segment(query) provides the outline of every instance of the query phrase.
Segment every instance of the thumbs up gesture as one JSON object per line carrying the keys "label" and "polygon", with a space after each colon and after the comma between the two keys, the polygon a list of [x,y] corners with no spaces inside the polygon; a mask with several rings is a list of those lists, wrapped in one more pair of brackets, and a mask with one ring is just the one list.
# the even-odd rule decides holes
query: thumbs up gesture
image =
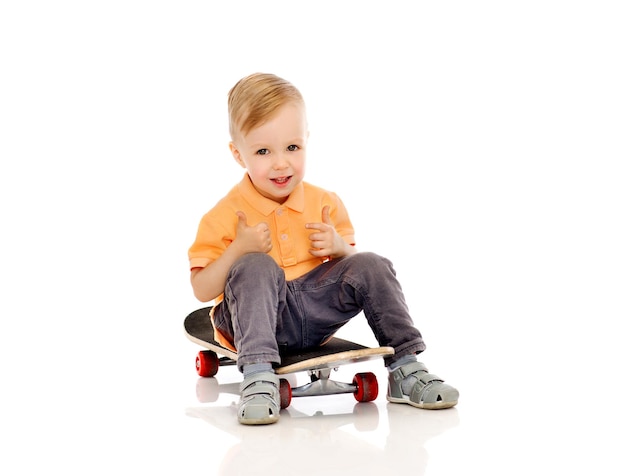
{"label": "thumbs up gesture", "polygon": [[306,223],[305,228],[313,230],[317,230],[309,235],[311,246],[309,253],[314,256],[322,258],[327,257],[338,257],[346,255],[348,245],[336,231],[330,217],[330,206],[325,206],[322,211],[322,223]]}
{"label": "thumbs up gesture", "polygon": [[260,222],[253,226],[249,226],[247,222],[247,217],[243,211],[239,211],[235,213],[238,217],[236,237],[233,243],[237,243],[243,253],[250,253],[257,252],[268,253],[272,248],[271,236],[268,224],[265,222]]}

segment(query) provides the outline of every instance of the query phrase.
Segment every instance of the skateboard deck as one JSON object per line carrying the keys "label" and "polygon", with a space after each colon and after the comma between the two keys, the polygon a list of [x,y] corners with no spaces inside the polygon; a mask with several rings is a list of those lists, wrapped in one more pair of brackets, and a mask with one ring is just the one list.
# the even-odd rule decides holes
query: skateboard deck
{"label": "skateboard deck", "polygon": [[[376,398],[378,391],[377,379],[373,373],[357,373],[351,385],[330,380],[330,371],[346,364],[366,361],[392,355],[395,351],[390,347],[369,347],[333,336],[325,345],[310,349],[281,353],[281,365],[274,369],[276,374],[283,375],[307,370],[311,378],[311,383],[291,389],[284,388],[290,384],[281,378],[281,406],[285,409],[292,396],[304,396],[325,395],[341,393],[353,393],[358,401],[370,401]],[[236,364],[237,354],[219,344],[214,338],[214,331],[210,317],[211,306],[192,311],[184,320],[185,333],[191,341],[206,349],[199,352],[196,361],[196,370],[201,377],[211,377],[216,374],[220,366]]]}

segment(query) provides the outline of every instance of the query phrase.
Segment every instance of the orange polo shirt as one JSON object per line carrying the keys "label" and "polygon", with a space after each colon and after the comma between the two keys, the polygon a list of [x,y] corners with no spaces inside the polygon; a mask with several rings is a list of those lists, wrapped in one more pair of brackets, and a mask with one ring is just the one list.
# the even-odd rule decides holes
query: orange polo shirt
{"label": "orange polo shirt", "polygon": [[[242,211],[246,214],[248,226],[253,226],[263,221],[269,225],[272,239],[272,250],[268,253],[284,271],[287,280],[296,279],[325,261],[309,254],[310,244],[309,235],[315,231],[304,227],[306,223],[322,222],[322,210],[327,204],[330,208],[330,218],[337,232],[349,244],[354,245],[354,231],[345,206],[337,195],[302,181],[284,203],[280,204],[258,194],[246,172],[243,179],[201,219],[195,241],[190,248],[188,253],[190,268],[204,268],[219,257],[235,238],[238,221],[236,211]],[[219,296],[215,302],[221,302],[224,296]]]}

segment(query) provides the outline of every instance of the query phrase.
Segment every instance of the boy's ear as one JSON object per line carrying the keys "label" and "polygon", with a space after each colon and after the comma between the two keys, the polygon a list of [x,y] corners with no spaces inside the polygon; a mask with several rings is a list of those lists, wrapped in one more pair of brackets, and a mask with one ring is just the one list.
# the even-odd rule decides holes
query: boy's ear
{"label": "boy's ear", "polygon": [[236,161],[241,167],[246,168],[245,164],[241,158],[241,155],[237,147],[234,142],[230,141],[229,146],[231,153]]}

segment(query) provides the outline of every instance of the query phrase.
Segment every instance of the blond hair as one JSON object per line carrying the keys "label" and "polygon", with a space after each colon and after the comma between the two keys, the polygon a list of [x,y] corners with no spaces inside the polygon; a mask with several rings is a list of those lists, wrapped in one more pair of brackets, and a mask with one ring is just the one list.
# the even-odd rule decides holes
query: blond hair
{"label": "blond hair", "polygon": [[229,92],[228,97],[229,131],[233,141],[238,132],[243,135],[248,134],[251,130],[269,120],[276,111],[285,104],[294,102],[304,106],[304,100],[298,89],[291,83],[273,74],[257,73],[241,78]]}

